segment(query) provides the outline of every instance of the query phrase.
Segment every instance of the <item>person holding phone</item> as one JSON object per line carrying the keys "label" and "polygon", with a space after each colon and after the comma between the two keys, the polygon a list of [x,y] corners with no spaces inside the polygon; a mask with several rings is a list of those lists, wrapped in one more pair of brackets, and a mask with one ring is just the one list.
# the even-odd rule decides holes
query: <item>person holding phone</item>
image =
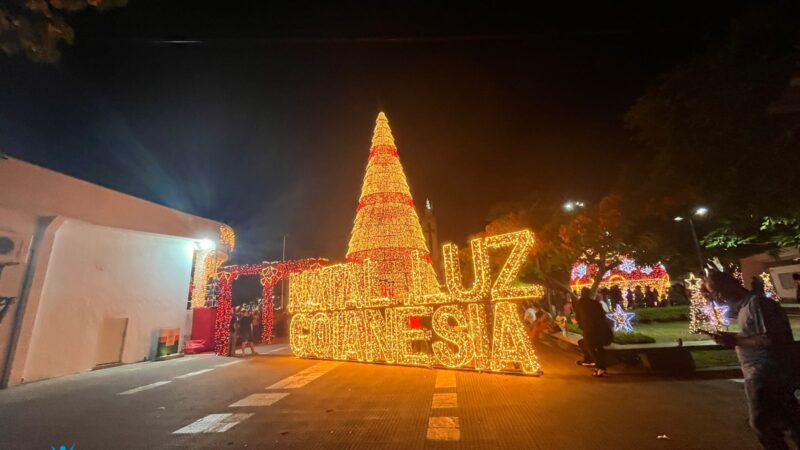
{"label": "person holding phone", "polygon": [[740,329],[739,333],[721,332],[713,335],[716,342],[727,348],[735,348],[744,378],[745,391],[747,399],[750,423],[764,449],[788,449],[783,433],[788,430],[795,446],[800,446],[800,406],[793,393],[797,385],[797,377],[793,351],[794,339],[788,319],[780,304],[762,295],[748,291],[730,273],[712,272],[705,281],[712,300],[730,305],[732,311],[738,311],[737,318]]}

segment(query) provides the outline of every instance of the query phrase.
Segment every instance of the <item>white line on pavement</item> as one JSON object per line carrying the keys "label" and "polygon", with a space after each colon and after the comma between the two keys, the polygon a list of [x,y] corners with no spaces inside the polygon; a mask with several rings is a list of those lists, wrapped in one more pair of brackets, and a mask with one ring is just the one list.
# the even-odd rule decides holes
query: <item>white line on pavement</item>
{"label": "white line on pavement", "polygon": [[731,379],[729,380],[735,382],[740,383],[744,383],[744,379],[742,378],[740,379]]}
{"label": "white line on pavement", "polygon": [[172,382],[171,380],[169,381],[160,381],[146,385],[131,389],[117,394],[118,395],[128,395],[155,388]]}
{"label": "white line on pavement", "polygon": [[457,393],[434,393],[432,401],[432,408],[457,408]]}
{"label": "white line on pavement", "polygon": [[435,388],[452,388],[456,387],[456,383],[455,372],[451,371],[442,370],[438,370],[436,373]]}
{"label": "white line on pavement", "polygon": [[264,354],[269,354],[288,349],[288,346],[281,346],[283,347],[276,348],[265,352]]}
{"label": "white line on pavement", "polygon": [[293,389],[300,388],[313,381],[332,370],[341,364],[340,362],[320,362],[297,373],[284,379],[279,381],[268,387],[265,389]]}
{"label": "white line on pavement", "polygon": [[225,367],[244,362],[244,360],[240,359],[241,360],[237,360],[225,363],[215,365],[217,366],[215,367]]}
{"label": "white line on pavement", "polygon": [[264,406],[270,406],[290,394],[288,393],[255,393],[228,406],[231,407],[241,407]]}
{"label": "white line on pavement", "polygon": [[173,432],[173,434],[217,433],[222,433],[232,428],[239,423],[253,416],[253,413],[225,413],[221,414],[211,414]]}
{"label": "white line on pavement", "polygon": [[205,373],[212,371],[213,369],[209,368],[208,369],[204,369],[178,376],[174,377],[176,379],[182,379],[187,378]]}
{"label": "white line on pavement", "polygon": [[426,438],[429,440],[440,440],[455,441],[460,440],[460,426],[458,417],[444,416],[437,417],[430,417]]}

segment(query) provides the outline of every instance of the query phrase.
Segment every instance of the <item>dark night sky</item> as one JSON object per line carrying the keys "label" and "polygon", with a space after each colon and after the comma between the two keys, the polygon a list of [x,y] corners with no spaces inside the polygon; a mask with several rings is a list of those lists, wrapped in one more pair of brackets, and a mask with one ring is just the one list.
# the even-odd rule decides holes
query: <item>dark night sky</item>
{"label": "dark night sky", "polygon": [[[132,0],[127,8],[104,13],[88,12],[71,18],[78,36],[58,65],[38,65],[19,58],[0,57],[0,151],[87,180],[195,214],[227,222],[236,228],[242,242],[236,260],[249,262],[280,257],[280,234],[289,232],[289,257],[322,256],[341,259],[345,252],[377,111],[387,112],[416,203],[432,198],[439,222],[441,240],[460,240],[482,228],[492,205],[546,191],[556,199],[593,198],[610,184],[622,161],[639,150],[623,127],[622,115],[642,91],[667,70],[721,35],[747,2],[641,2],[617,6],[605,1],[588,10],[576,4],[518,12],[490,1],[477,8],[426,2],[392,5],[381,2],[337,2],[320,6],[301,1],[278,8],[271,2]],[[163,40],[199,41],[177,45]]]}

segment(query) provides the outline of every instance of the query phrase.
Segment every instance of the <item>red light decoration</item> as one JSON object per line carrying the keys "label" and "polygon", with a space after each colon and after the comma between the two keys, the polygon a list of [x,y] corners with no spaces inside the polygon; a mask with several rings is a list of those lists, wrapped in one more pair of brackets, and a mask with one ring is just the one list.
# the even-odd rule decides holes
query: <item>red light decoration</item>
{"label": "red light decoration", "polygon": [[266,262],[258,264],[253,264],[226,266],[219,269],[217,275],[219,279],[218,288],[218,300],[216,312],[215,331],[215,351],[217,355],[228,355],[230,335],[229,326],[232,315],[232,291],[233,283],[241,276],[260,275],[260,280],[263,287],[262,322],[263,326],[262,335],[262,342],[271,344],[274,318],[272,292],[279,281],[291,274],[308,269],[320,267],[327,264],[328,260],[320,258],[310,258],[298,260],[279,262]]}
{"label": "red light decoration", "polygon": [[[604,274],[599,288],[609,288],[616,284],[623,290],[632,289],[637,286],[650,287],[662,295],[666,293],[670,285],[670,279],[665,267],[660,263],[642,266],[637,265],[633,259],[626,258],[623,263]],[[596,265],[579,262],[573,265],[570,285],[577,294],[584,287],[591,287],[594,277],[598,270]]]}

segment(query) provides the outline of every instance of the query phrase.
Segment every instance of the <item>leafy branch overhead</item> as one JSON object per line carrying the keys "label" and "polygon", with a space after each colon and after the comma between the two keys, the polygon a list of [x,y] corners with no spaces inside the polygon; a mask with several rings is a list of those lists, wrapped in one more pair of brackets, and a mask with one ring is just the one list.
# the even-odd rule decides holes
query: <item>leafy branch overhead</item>
{"label": "leafy branch overhead", "polygon": [[128,0],[9,0],[0,3],[0,49],[8,55],[23,54],[33,61],[45,63],[52,63],[58,61],[61,55],[60,49],[61,43],[71,45],[74,41],[74,31],[66,20],[68,15],[91,7],[102,11],[112,8],[125,6]]}

